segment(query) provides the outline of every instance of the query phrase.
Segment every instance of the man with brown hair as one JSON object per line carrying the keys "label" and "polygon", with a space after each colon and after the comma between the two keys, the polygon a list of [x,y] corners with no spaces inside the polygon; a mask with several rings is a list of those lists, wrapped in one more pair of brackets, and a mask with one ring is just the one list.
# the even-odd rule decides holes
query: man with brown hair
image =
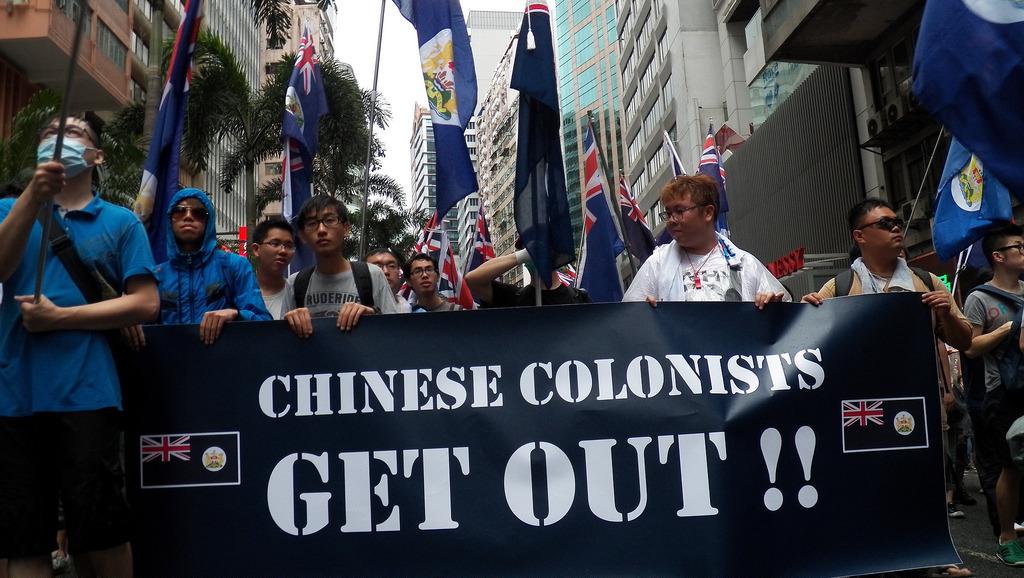
{"label": "man with brown hair", "polygon": [[665,209],[660,215],[673,239],[670,244],[659,246],[638,272],[622,301],[646,301],[655,307],[658,301],[752,301],[759,309],[769,302],[791,300],[790,294],[756,257],[738,248],[725,237],[716,232],[715,227],[718,211],[718,189],[713,179],[705,175],[675,177],[662,189],[660,197]]}

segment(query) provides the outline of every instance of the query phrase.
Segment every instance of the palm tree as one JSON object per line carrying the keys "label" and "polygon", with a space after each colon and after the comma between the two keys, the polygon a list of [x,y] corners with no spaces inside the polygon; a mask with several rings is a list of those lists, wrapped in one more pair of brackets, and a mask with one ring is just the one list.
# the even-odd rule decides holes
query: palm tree
{"label": "palm tree", "polygon": [[61,97],[51,90],[42,90],[33,95],[28,102],[14,117],[11,134],[7,140],[0,141],[0,186],[20,190],[27,186],[36,163],[36,154],[39,134],[47,122],[59,113]]}
{"label": "palm tree", "polygon": [[[256,27],[265,26],[268,42],[272,45],[280,45],[286,40],[291,28],[291,17],[290,0],[249,0]],[[334,0],[317,0],[317,5],[321,10],[325,10],[334,4]]]}

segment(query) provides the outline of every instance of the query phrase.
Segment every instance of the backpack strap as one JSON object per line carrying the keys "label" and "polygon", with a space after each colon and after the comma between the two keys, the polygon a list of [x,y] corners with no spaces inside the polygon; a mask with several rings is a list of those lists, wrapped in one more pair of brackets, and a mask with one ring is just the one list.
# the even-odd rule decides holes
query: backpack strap
{"label": "backpack strap", "polygon": [[[72,240],[67,236],[63,221],[58,215],[53,214],[48,240],[50,249],[61,262],[74,283],[88,303],[96,303],[103,300],[102,290],[98,283],[82,260],[76,249]],[[41,226],[45,229],[45,216],[41,211],[37,218]]]}
{"label": "backpack strap", "polygon": [[929,291],[934,291],[935,288],[931,273],[923,269],[915,267],[911,267],[912,272],[925,284]]}
{"label": "backpack strap", "polygon": [[837,297],[846,296],[850,293],[852,286],[853,271],[851,269],[847,269],[834,276],[835,296]]}
{"label": "backpack strap", "polygon": [[360,261],[356,261],[351,263],[353,273],[354,283],[355,283],[361,304],[371,308],[375,307],[373,295],[373,286],[371,274],[368,265],[364,262]]}
{"label": "backpack strap", "polygon": [[301,308],[305,307],[305,299],[313,272],[315,271],[315,266],[310,266],[299,271],[295,279],[293,287],[296,308]]}
{"label": "backpack strap", "polygon": [[993,296],[1008,300],[1012,303],[1019,309],[1024,307],[1024,297],[1003,290],[988,284],[985,284],[975,287],[974,291],[978,291],[989,294]]}

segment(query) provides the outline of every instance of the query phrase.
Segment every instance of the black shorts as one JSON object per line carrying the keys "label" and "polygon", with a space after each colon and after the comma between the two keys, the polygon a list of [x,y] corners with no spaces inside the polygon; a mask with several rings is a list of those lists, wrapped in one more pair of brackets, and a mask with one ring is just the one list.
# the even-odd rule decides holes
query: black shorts
{"label": "black shorts", "polygon": [[986,393],[983,404],[983,416],[987,433],[991,437],[990,442],[998,451],[999,464],[1004,467],[1015,467],[1009,451],[1009,447],[1005,436],[1011,426],[1016,420],[1024,415],[1024,400],[1019,396],[1010,396],[1004,387],[1000,386]]}
{"label": "black shorts", "polygon": [[112,407],[95,411],[37,414],[26,417],[0,417],[0,558],[20,558],[47,555],[56,548],[55,538],[58,527],[58,497],[62,503],[70,551],[77,553],[106,549],[128,542],[129,519],[121,447],[120,412]]}

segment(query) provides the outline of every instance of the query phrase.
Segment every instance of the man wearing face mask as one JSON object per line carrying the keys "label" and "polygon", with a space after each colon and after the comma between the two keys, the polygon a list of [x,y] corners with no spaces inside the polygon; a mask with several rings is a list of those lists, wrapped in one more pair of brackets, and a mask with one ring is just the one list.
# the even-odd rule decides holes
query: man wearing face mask
{"label": "man wearing face mask", "polygon": [[[51,575],[50,553],[56,536],[58,495],[63,504],[70,547],[82,574],[129,576],[132,572],[128,514],[119,446],[121,390],[105,331],[154,320],[160,309],[152,255],[143,226],[130,211],[103,201],[92,189],[93,172],[104,159],[96,126],[84,118],[67,118],[60,163],[53,160],[59,123],[56,118],[42,131],[35,172],[24,192],[15,199],[0,199],[0,281],[13,298],[0,303],[0,477],[0,559],[8,557],[10,575]],[[34,303],[37,250],[44,241],[39,214],[48,200],[53,200],[53,236],[49,239],[40,302]],[[78,275],[68,267],[80,265]]]}
{"label": "man wearing face mask", "polygon": [[[248,321],[271,320],[254,273],[248,261],[239,255],[217,249],[215,210],[207,195],[199,189],[187,188],[179,191],[172,197],[168,212],[170,223],[167,233],[167,261],[157,265],[156,272],[161,300],[160,324],[199,324],[200,339],[207,345],[213,344],[221,334],[226,323],[237,320]],[[123,332],[134,350],[145,345],[144,335],[140,326]]]}

